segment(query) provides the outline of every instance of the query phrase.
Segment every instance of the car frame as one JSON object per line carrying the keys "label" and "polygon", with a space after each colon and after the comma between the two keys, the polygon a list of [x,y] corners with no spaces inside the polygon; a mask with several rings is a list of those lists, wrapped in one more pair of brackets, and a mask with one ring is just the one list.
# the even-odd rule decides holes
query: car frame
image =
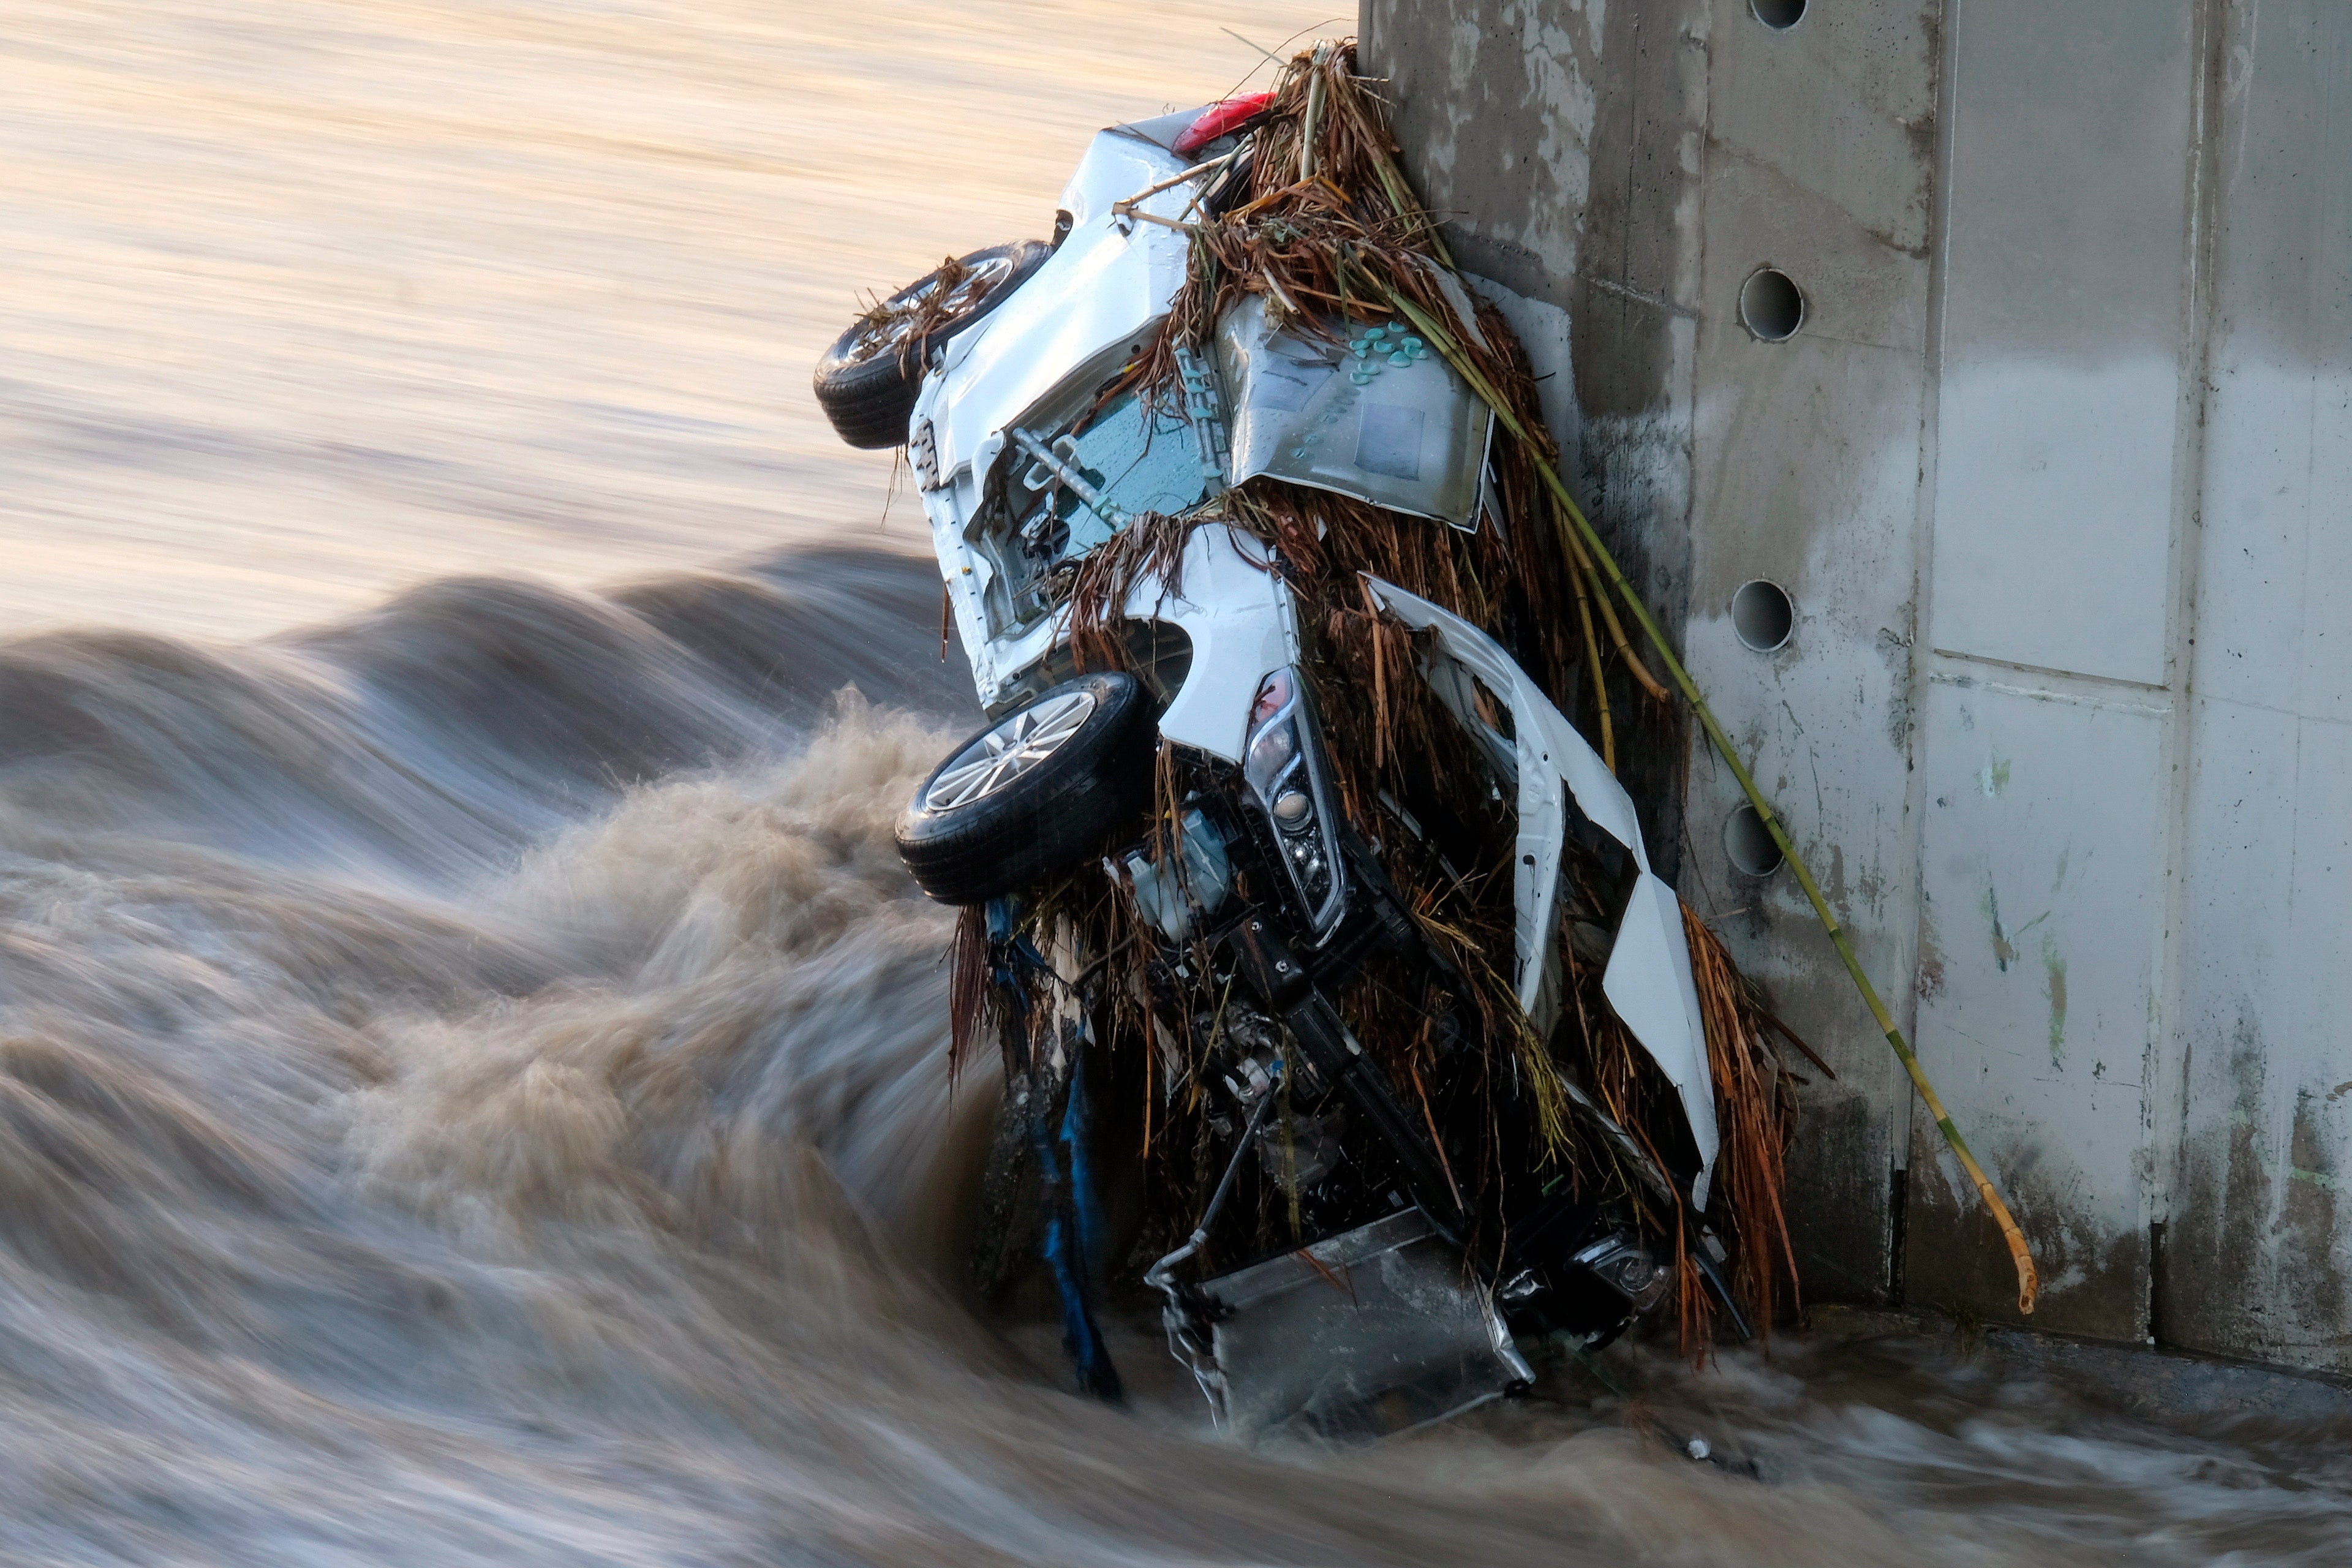
{"label": "car frame", "polygon": [[[1328,789],[1297,598],[1275,550],[1216,511],[1225,492],[1261,475],[1363,501],[1430,527],[1497,527],[1489,489],[1493,414],[1420,341],[1327,321],[1318,331],[1255,298],[1218,321],[1213,353],[1179,353],[1182,406],[1116,388],[1160,338],[1192,259],[1185,219],[1213,195],[1240,143],[1197,133],[1221,112],[1215,105],[1097,133],[1062,195],[1053,250],[982,316],[928,346],[908,424],[908,453],[988,728],[957,751],[919,794],[900,844],[928,889],[988,909],[992,937],[1009,943],[1020,887],[1097,858],[1172,956],[1207,941],[1255,1004],[1272,1047],[1234,1060],[1230,1162],[1192,1236],[1144,1273],[1163,1296],[1169,1340],[1222,1419],[1242,1429],[1353,1434],[1444,1416],[1530,1377],[1511,1330],[1566,1316],[1579,1342],[1600,1343],[1665,1296],[1673,1268],[1649,1239],[1589,1215],[1542,1259],[1517,1242],[1492,1259],[1465,1252],[1473,1216],[1397,1095],[1349,1035],[1329,996],[1339,979],[1380,952],[1420,953],[1379,868],[1379,848],[1348,825]],[[1418,638],[1417,669],[1516,814],[1512,990],[1531,1027],[1545,1031],[1561,1005],[1564,938],[1555,905],[1572,835],[1615,847],[1632,866],[1601,989],[1679,1100],[1696,1168],[1677,1181],[1583,1094],[1579,1116],[1678,1214],[1703,1213],[1718,1147],[1707,1045],[1676,895],[1652,868],[1630,795],[1532,678],[1486,633],[1431,601],[1368,577],[1369,598]],[[1352,1137],[1379,1146],[1370,1167],[1392,1178],[1390,1207],[1280,1257],[1197,1282],[1178,1278],[1206,1239],[1276,1100],[1293,1081],[1348,1112]],[[1137,646],[1138,695],[1086,678],[1071,582],[1091,554],[1143,517],[1184,519],[1181,550],[1132,575],[1108,616]],[[1139,804],[1125,781],[1143,751],[1172,752],[1217,784],[1180,814],[1168,848],[1099,856],[1102,821]],[[1015,798],[1044,826],[1034,833],[922,833],[980,799],[1008,823]],[[1339,1318],[1313,1283],[1336,1270],[1386,1282],[1379,1309],[1358,1290]],[[1085,1280],[1059,1279],[1078,1360],[1097,1354]],[[1102,955],[1029,953],[1067,989]],[[1689,1256],[1728,1306],[1713,1237],[1700,1230]],[[1444,278],[1461,331],[1480,332],[1470,299]],[[1262,868],[1254,900],[1235,899],[1237,858]],[[1018,865],[993,890],[974,852]],[[963,855],[961,878],[926,878],[943,854]],[[1083,1215],[1045,1237],[1049,1253],[1084,1230]],[[1528,1303],[1575,1300],[1549,1317]]]}

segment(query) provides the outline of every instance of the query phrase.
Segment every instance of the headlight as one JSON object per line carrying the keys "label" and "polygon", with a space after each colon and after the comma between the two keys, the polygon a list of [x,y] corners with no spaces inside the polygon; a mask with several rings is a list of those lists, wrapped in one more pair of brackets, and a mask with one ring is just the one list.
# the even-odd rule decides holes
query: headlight
{"label": "headlight", "polygon": [[1297,671],[1285,668],[1267,676],[1257,691],[1244,743],[1243,771],[1250,793],[1274,830],[1274,837],[1301,907],[1318,936],[1327,935],[1343,910],[1346,892],[1329,788]]}

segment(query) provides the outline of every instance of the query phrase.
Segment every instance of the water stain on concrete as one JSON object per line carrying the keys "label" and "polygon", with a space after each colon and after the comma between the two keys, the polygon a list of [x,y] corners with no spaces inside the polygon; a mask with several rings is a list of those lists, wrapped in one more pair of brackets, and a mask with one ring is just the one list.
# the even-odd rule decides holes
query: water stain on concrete
{"label": "water stain on concrete", "polygon": [[[2147,1238],[2145,1230],[2111,1228],[2082,1212],[2083,1175],[2065,1146],[2033,1140],[2007,1144],[1987,1138],[1979,1149],[2025,1231],[2042,1271],[2044,1294],[2030,1323],[2033,1328],[2124,1341],[2138,1341],[2146,1332]],[[1915,1123],[1904,1252],[1908,1300],[1915,1304],[1965,1308],[1983,1322],[2027,1323],[2016,1310],[2015,1279],[2006,1246],[1970,1184],[1940,1147],[1940,1138],[1924,1118]]]}
{"label": "water stain on concrete", "polygon": [[2000,919],[1997,889],[1989,882],[1981,907],[1989,921],[1992,948],[1999,969],[2005,973],[2011,963],[2019,958],[2019,953],[2004,929]]}
{"label": "water stain on concrete", "polygon": [[2063,1068],[2065,1026],[2068,1008],[2067,962],[2058,952],[2053,939],[2046,934],[2042,942],[2042,952],[2046,976],[2045,993],[2049,1003],[2049,1047],[2053,1068]]}
{"label": "water stain on concrete", "polygon": [[1916,995],[1921,1002],[1930,1001],[1942,992],[1946,981],[1945,960],[1930,910],[1923,899],[1919,926],[1919,942],[1916,985]]}
{"label": "water stain on concrete", "polygon": [[2013,931],[2005,928],[2001,920],[1997,889],[1989,879],[1985,895],[1980,903],[1980,909],[1988,921],[1993,951],[1999,969],[2003,973],[2021,956],[2017,942],[2049,918],[2052,911],[2045,910]]}
{"label": "water stain on concrete", "polygon": [[[2323,1123],[2332,1115],[2319,1093],[2306,1088],[2298,1090],[2289,1142],[2287,1179],[2281,1194],[2280,1230],[2294,1240],[2287,1252],[2317,1260],[2330,1258],[2337,1232],[2338,1182],[2332,1152],[2341,1142]],[[2286,1270],[2284,1281],[2297,1308],[2291,1321],[2298,1324],[2326,1324],[2343,1321],[2345,1289],[2341,1271],[2325,1266]]]}

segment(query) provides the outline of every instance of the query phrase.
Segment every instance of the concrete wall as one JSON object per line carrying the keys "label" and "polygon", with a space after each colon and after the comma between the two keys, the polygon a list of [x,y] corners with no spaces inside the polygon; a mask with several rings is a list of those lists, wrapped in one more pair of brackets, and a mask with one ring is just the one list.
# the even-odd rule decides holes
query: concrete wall
{"label": "concrete wall", "polygon": [[[2337,1000],[2352,978],[2352,179],[2335,103],[2352,118],[2352,8],[2321,0],[1811,1],[1792,26],[1768,26],[1746,0],[1366,0],[1365,58],[1395,83],[1410,166],[1467,267],[1566,320],[1575,395],[1558,418],[1600,522],[1631,554],[1974,1144],[2008,1193],[2044,1265],[2042,1327],[2352,1369],[2336,1184],[2352,1150],[2352,1054]],[[1790,876],[1743,877],[1724,850],[1738,789],[1702,744],[1646,773],[1684,837],[1681,883],[1838,1073],[1810,1089],[1795,1168],[1804,1267],[1817,1299],[1908,1300],[2014,1317],[2007,1257],[1862,1010]],[[1741,285],[1762,266],[1786,271],[1805,293],[1804,324],[1784,342],[1759,341],[1738,314]],[[1727,611],[1740,584],[1761,576],[1790,591],[1796,632],[1771,654],[1742,646]]]}

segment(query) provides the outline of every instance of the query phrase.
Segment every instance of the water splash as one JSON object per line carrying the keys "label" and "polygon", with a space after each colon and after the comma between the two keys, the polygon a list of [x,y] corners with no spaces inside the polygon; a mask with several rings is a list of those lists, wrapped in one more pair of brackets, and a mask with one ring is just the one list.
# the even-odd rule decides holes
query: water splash
{"label": "water splash", "polygon": [[[2340,1560],[2350,1477],[2299,1428],[2152,1426],[1972,1364],[1797,1348],[1724,1358],[1703,1374],[1629,1351],[1612,1361],[1632,1400],[1589,1387],[1356,1454],[1247,1453],[1215,1439],[1141,1317],[1113,1330],[1137,1402],[1117,1412],[1067,1394],[1050,1339],[979,1321],[962,1300],[956,1262],[993,1091],[944,1077],[947,919],[898,870],[887,829],[914,784],[971,722],[961,669],[936,663],[929,566],[835,552],[782,559],[760,575],[682,577],[601,598],[499,582],[439,584],[348,626],[244,648],[75,633],[0,646],[0,1560],[58,1562],[805,1563],[1610,1562],[1923,1563]],[[1735,1465],[1692,1465],[1678,1444],[1702,1430]]]}

